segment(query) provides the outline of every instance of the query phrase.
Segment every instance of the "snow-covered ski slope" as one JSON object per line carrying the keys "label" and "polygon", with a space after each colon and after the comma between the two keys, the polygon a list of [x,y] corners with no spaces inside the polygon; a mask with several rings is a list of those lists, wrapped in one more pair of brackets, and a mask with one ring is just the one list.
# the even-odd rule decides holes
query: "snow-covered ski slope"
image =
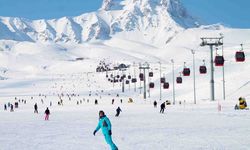
{"label": "snow-covered ski slope", "polygon": [[[219,25],[201,26],[197,27],[199,21],[190,16],[180,4],[178,0],[105,0],[101,9],[96,12],[75,17],[66,17],[61,19],[32,21],[18,18],[0,18],[0,108],[0,116],[1,120],[0,127],[0,145],[3,150],[24,149],[66,149],[94,149],[109,149],[100,133],[94,138],[92,134],[98,119],[97,114],[100,109],[106,111],[113,124],[114,140],[120,149],[133,150],[184,149],[231,150],[240,149],[245,150],[249,149],[249,111],[234,111],[233,108],[240,96],[250,99],[250,79],[249,75],[250,63],[250,29],[232,29]],[[148,62],[155,76],[150,80],[155,83],[155,88],[150,90],[150,97],[145,101],[140,93],[139,83],[136,84],[136,92],[134,92],[134,84],[125,85],[125,93],[121,93],[121,83],[114,85],[106,80],[106,73],[96,73],[96,68],[100,60],[114,64],[124,63],[132,66],[125,73],[134,76],[134,70],[138,79],[139,69],[139,63]],[[222,67],[215,67],[215,102],[210,102],[210,58],[209,47],[200,47],[201,37],[219,37],[222,32],[224,39],[225,72],[226,86],[226,101],[223,101],[222,80]],[[183,84],[176,86],[176,102],[182,101],[182,105],[168,106],[166,115],[159,115],[159,109],[152,108],[152,103],[155,99],[159,104],[166,100],[172,101],[172,69],[171,58],[175,63],[175,77],[183,70],[184,62],[191,70],[191,77],[183,77]],[[3,104],[15,101],[14,97],[27,100],[27,104],[20,104],[20,108],[13,113],[3,111]],[[195,50],[197,105],[193,105],[193,74],[191,49]],[[161,62],[162,74],[170,84],[169,90],[162,89],[162,100],[160,100],[159,77],[159,62]],[[73,97],[71,101],[64,97],[64,106],[57,106],[58,97],[56,95],[62,93],[75,93],[80,96]],[[234,59],[235,52],[241,49],[240,44],[243,44],[246,61],[238,64]],[[53,102],[51,119],[48,123],[43,121],[43,112],[51,100]],[[209,72],[205,75],[199,74],[199,66],[203,64],[204,59]],[[114,112],[117,106],[121,106],[123,110],[120,118],[114,118]],[[33,104],[38,102],[39,114],[33,114]],[[41,103],[40,93],[46,95],[45,104]],[[136,102],[132,104],[127,103],[129,96]],[[222,112],[217,111],[218,101],[222,106]],[[114,106],[110,104],[112,98],[117,99]],[[82,105],[76,105],[77,101],[85,99]],[[94,99],[98,99],[100,104],[95,106]],[[122,74],[115,71],[108,74]],[[124,104],[118,104],[121,97]],[[220,46],[217,54],[222,54]],[[116,98],[116,93],[120,93],[120,98]],[[88,96],[91,90],[92,96]],[[77,58],[84,59],[76,61]]]}
{"label": "snow-covered ski slope", "polygon": [[[192,63],[192,54],[190,49],[196,50],[195,58],[196,64],[197,95],[199,100],[210,99],[210,52],[209,47],[200,47],[199,45],[201,42],[200,37],[210,37],[217,36],[222,32],[224,36],[224,51],[226,60],[225,65],[226,89],[227,99],[236,99],[240,96],[249,97],[249,66],[250,30],[232,29],[222,28],[224,29],[216,30],[197,28],[192,28],[184,31],[178,35],[169,43],[160,48],[148,43],[144,43],[119,37],[114,37],[109,40],[92,42],[81,44],[64,44],[46,43],[20,42],[1,40],[1,47],[6,50],[0,52],[1,70],[0,76],[8,80],[1,80],[1,94],[4,96],[18,93],[27,94],[36,94],[29,88],[35,84],[38,85],[40,81],[50,83],[51,77],[61,74],[68,74],[94,72],[100,60],[106,59],[109,62],[117,64],[122,63],[130,64],[132,67],[135,62],[137,77],[139,72],[138,67],[139,63],[148,62],[156,75],[151,80],[156,83],[156,88],[152,90],[152,96],[159,97],[159,88],[158,84],[159,76],[159,62],[162,62],[162,76],[165,75],[168,82],[172,83],[172,69],[171,59],[175,60],[175,76],[179,76],[179,72],[183,70],[184,62],[193,72]],[[177,85],[176,93],[177,99],[183,99],[192,100],[193,94],[193,77],[191,72],[191,77],[184,77],[183,85]],[[217,100],[222,98],[222,67],[215,67],[215,76],[216,96]],[[236,62],[234,57],[236,51],[241,49],[240,43],[243,43],[246,56],[246,61],[242,63]],[[203,64],[204,59],[208,68],[208,74],[204,75],[199,74],[199,66]],[[172,85],[171,83],[170,90],[164,91],[163,98],[172,99]],[[113,85],[105,80],[105,75],[98,74],[102,79],[99,83],[108,87]],[[127,70],[127,74],[134,75],[134,66]],[[77,58],[85,58],[81,61],[73,61]],[[136,33],[131,33],[133,38],[136,38]],[[217,54],[221,54],[221,49],[220,47]],[[42,91],[43,87],[38,89]],[[213,55],[216,55],[215,50]]]}

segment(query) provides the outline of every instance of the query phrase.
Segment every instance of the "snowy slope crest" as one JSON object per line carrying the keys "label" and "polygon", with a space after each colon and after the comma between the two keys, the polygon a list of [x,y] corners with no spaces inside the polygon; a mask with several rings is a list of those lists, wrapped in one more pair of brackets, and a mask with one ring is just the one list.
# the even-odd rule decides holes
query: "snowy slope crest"
{"label": "snowy slope crest", "polygon": [[190,16],[182,6],[179,0],[104,0],[101,8],[97,12],[88,13],[75,17],[64,17],[59,19],[47,20],[37,20],[33,21],[25,19],[19,18],[0,17],[0,39],[7,40],[38,42],[61,42],[65,43],[69,42],[80,43],[98,39],[103,40],[108,39],[118,33],[135,31],[139,31],[143,34],[154,33],[150,38],[157,38],[158,33],[163,33],[169,37],[173,36],[178,32],[185,28],[194,27],[198,25],[197,21]]}

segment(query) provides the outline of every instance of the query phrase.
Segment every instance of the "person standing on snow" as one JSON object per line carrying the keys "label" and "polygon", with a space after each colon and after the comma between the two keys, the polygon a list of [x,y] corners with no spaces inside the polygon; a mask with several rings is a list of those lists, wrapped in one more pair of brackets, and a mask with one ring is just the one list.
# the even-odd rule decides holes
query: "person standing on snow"
{"label": "person standing on snow", "polygon": [[14,105],[12,103],[10,106],[10,112],[14,112]]}
{"label": "person standing on snow", "polygon": [[38,108],[37,103],[35,103],[34,108],[34,113],[38,113]]}
{"label": "person standing on snow", "polygon": [[107,143],[108,144],[110,145],[111,150],[118,150],[117,146],[113,143],[111,135],[112,135],[111,127],[111,123],[109,119],[106,116],[104,112],[105,111],[100,110],[102,111],[99,111],[99,122],[96,128],[93,133],[94,137],[97,131],[98,133],[98,131],[101,127],[102,131],[102,132],[104,136]]}
{"label": "person standing on snow", "polygon": [[157,109],[157,102],[155,100],[153,104],[155,109],[156,107]]}
{"label": "person standing on snow", "polygon": [[6,112],[7,109],[7,105],[5,103],[4,105],[4,109]]}
{"label": "person standing on snow", "polygon": [[50,111],[47,106],[47,109],[45,111],[45,120],[49,120]]}

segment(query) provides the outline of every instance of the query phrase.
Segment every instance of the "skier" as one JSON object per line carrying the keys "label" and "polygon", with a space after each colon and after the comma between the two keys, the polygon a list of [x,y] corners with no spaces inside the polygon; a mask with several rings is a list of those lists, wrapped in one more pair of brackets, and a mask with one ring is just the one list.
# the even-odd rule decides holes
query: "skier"
{"label": "skier", "polygon": [[157,102],[155,100],[153,104],[154,106],[155,109],[157,106]]}
{"label": "skier", "polygon": [[120,100],[121,104],[123,101],[121,98]]}
{"label": "skier", "polygon": [[160,112],[160,113],[164,113],[165,107],[165,103],[166,102],[162,103],[160,107],[161,107]]}
{"label": "skier", "polygon": [[47,109],[45,111],[45,120],[49,120],[50,111],[47,106]]}
{"label": "skier", "polygon": [[102,132],[104,136],[107,143],[108,144],[110,145],[111,149],[112,150],[118,150],[117,146],[113,143],[111,135],[112,135],[111,127],[111,123],[110,121],[106,116],[104,112],[105,111],[100,110],[102,111],[99,111],[99,122],[96,128],[93,133],[94,137],[96,133],[101,127],[102,131]]}
{"label": "skier", "polygon": [[14,112],[14,105],[12,103],[10,106],[10,109],[11,107],[10,112]]}
{"label": "skier", "polygon": [[112,99],[112,106],[114,103],[114,99]]}
{"label": "skier", "polygon": [[99,100],[95,99],[95,105],[98,105],[98,101]]}
{"label": "skier", "polygon": [[4,105],[4,109],[6,112],[7,109],[7,105],[5,103]]}
{"label": "skier", "polygon": [[115,115],[117,118],[120,114],[120,112],[122,112],[121,108],[119,106],[116,110],[116,115]]}
{"label": "skier", "polygon": [[35,103],[34,108],[34,113],[38,113],[38,108],[37,103]]}

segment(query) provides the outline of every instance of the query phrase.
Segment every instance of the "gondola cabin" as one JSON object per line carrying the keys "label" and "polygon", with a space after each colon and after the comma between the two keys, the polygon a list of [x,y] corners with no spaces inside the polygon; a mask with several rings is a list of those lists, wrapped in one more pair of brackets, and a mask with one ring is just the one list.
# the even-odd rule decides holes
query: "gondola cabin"
{"label": "gondola cabin", "polygon": [[136,78],[132,78],[132,83],[136,83],[137,81],[137,79]]}
{"label": "gondola cabin", "polygon": [[120,79],[123,80],[124,78],[124,76],[120,76]]}
{"label": "gondola cabin", "polygon": [[153,77],[153,72],[149,72],[149,77]]}
{"label": "gondola cabin", "polygon": [[200,74],[206,74],[207,73],[207,69],[206,66],[200,66],[199,70]]}
{"label": "gondola cabin", "polygon": [[224,66],[224,57],[222,56],[216,56],[214,62],[215,62],[215,66]]}
{"label": "gondola cabin", "polygon": [[143,73],[140,73],[139,76],[139,78],[144,78],[144,77]]}
{"label": "gondola cabin", "polygon": [[183,76],[190,76],[190,68],[184,68],[183,71]]}
{"label": "gondola cabin", "polygon": [[129,84],[130,83],[129,80],[126,80],[126,84]]}
{"label": "gondola cabin", "polygon": [[152,81],[149,85],[150,88],[154,88],[154,86],[155,86],[153,82]]}
{"label": "gondola cabin", "polygon": [[169,83],[167,82],[166,81],[163,85],[164,90],[165,89],[169,89]]}
{"label": "gondola cabin", "polygon": [[176,80],[177,84],[182,84],[182,77],[177,77]]}
{"label": "gondola cabin", "polygon": [[235,55],[236,62],[244,62],[245,60],[245,53],[242,51],[237,51]]}
{"label": "gondola cabin", "polygon": [[165,83],[165,78],[163,77],[160,79],[161,83]]}

